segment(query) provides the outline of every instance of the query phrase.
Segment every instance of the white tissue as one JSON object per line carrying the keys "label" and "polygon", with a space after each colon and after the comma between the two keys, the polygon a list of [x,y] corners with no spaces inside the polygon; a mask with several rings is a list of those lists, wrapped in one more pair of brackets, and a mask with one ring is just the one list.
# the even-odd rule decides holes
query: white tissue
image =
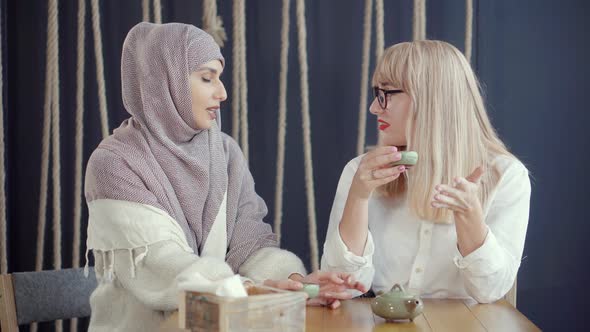
{"label": "white tissue", "polygon": [[227,278],[215,281],[208,280],[199,275],[197,276],[193,275],[188,278],[183,276],[179,276],[178,281],[178,287],[182,290],[202,292],[227,297],[246,297],[247,293],[238,274]]}

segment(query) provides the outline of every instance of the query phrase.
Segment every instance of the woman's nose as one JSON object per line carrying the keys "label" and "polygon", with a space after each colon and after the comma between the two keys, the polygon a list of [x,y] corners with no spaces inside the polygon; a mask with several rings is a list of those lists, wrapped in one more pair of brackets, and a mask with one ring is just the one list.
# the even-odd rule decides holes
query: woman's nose
{"label": "woman's nose", "polygon": [[384,111],[379,104],[376,98],[374,98],[369,108],[370,113],[377,115],[381,114]]}
{"label": "woman's nose", "polygon": [[221,81],[217,92],[216,93],[215,98],[221,101],[225,101],[227,98],[227,92],[222,82]]}

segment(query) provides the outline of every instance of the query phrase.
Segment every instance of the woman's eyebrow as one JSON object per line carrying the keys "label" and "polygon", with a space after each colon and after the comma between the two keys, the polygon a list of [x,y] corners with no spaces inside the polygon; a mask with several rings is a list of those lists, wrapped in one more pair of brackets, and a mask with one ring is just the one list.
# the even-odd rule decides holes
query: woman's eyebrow
{"label": "woman's eyebrow", "polygon": [[214,68],[204,66],[204,67],[197,68],[197,71],[208,71],[212,73],[213,74],[217,74],[218,72],[218,70]]}

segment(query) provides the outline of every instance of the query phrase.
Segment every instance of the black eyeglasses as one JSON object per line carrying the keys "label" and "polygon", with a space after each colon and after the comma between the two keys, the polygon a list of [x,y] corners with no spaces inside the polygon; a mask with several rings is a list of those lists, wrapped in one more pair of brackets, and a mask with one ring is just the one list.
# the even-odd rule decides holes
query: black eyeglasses
{"label": "black eyeglasses", "polygon": [[374,96],[377,100],[379,104],[382,109],[386,109],[387,105],[387,95],[401,93],[404,91],[399,89],[393,90],[385,90],[377,87],[373,87]]}

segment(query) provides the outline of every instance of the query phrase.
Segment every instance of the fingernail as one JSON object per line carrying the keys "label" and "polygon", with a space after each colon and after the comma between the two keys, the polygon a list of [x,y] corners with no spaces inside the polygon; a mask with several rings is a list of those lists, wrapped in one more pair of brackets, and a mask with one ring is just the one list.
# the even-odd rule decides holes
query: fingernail
{"label": "fingernail", "polygon": [[405,166],[401,165],[403,166],[399,166],[398,169],[401,173],[402,172],[405,170]]}
{"label": "fingernail", "polygon": [[392,150],[391,148],[392,152],[397,152],[398,151],[396,147],[394,146],[392,146]]}

